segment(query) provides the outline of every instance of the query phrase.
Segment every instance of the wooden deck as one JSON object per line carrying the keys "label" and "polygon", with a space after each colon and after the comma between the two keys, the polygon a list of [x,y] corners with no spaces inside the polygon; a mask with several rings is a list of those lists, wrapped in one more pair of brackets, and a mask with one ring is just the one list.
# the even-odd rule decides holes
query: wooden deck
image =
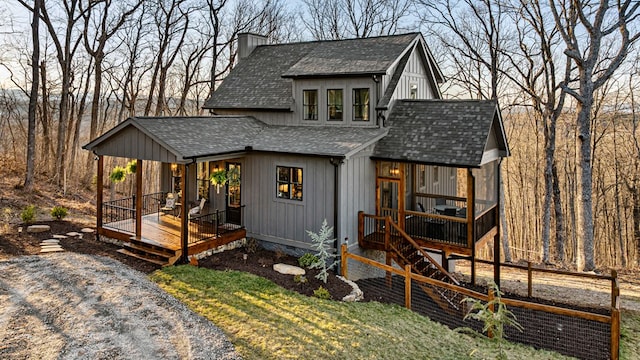
{"label": "wooden deck", "polygon": [[[166,249],[175,252],[181,249],[180,223],[181,219],[168,214],[151,214],[142,217],[142,232],[139,241],[155,247]],[[196,254],[246,237],[246,232],[244,228],[233,229],[229,230],[230,227],[223,225],[225,232],[220,232],[218,236],[214,233],[209,233],[203,234],[202,229],[192,225],[189,228],[189,255]],[[135,219],[129,219],[103,225],[102,234],[111,237],[124,241],[128,241],[135,236]],[[198,237],[202,238],[203,236],[207,239],[199,241],[190,240]]]}

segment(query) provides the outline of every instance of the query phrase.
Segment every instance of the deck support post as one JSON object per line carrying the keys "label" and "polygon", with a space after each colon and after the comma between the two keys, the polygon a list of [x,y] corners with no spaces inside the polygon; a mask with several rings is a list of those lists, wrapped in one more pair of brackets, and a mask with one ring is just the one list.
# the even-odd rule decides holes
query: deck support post
{"label": "deck support post", "polygon": [[183,180],[181,182],[182,199],[181,200],[181,217],[180,221],[181,225],[181,256],[180,263],[185,264],[189,264],[188,253],[188,217],[187,210],[189,174],[189,167],[187,163],[183,165],[179,165],[182,167]]}
{"label": "deck support post", "polygon": [[495,221],[495,225],[497,230],[494,236],[494,277],[494,281],[498,288],[501,288],[500,279],[500,262],[501,252],[500,245],[501,247],[500,238],[500,197],[500,186],[499,186],[501,179],[501,162],[498,162],[496,178],[497,199],[496,204],[494,217]]}
{"label": "deck support post", "polygon": [[476,277],[475,260],[476,256],[475,235],[475,179],[472,173],[472,169],[467,169],[467,235],[468,245],[471,250],[471,282],[474,286],[476,283]]}
{"label": "deck support post", "polygon": [[137,159],[136,166],[136,195],[135,200],[136,222],[135,235],[137,239],[141,239],[142,225],[142,210],[143,200],[142,177],[142,160]]}
{"label": "deck support post", "polygon": [[406,207],[405,203],[406,183],[405,170],[406,164],[400,162],[398,166],[400,178],[398,188],[398,224],[401,229],[404,230],[406,229],[405,224],[405,211]]}
{"label": "deck support post", "polygon": [[99,240],[100,235],[103,223],[103,185],[104,177],[104,156],[97,156],[97,180],[96,215],[96,239]]}

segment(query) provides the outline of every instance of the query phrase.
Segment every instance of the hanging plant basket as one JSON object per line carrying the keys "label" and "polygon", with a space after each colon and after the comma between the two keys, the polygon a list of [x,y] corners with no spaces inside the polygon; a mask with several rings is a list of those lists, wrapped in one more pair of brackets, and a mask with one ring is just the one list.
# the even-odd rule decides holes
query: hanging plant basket
{"label": "hanging plant basket", "polygon": [[132,174],[136,173],[137,167],[137,160],[131,160],[131,161],[127,163],[126,168],[127,173]]}
{"label": "hanging plant basket", "polygon": [[226,185],[229,179],[228,178],[227,171],[225,170],[219,170],[214,172],[210,175],[209,179],[212,185],[216,185],[217,193],[219,193],[220,187]]}
{"label": "hanging plant basket", "polygon": [[109,178],[111,182],[115,183],[119,183],[124,181],[126,178],[126,174],[127,170],[124,168],[120,166],[115,166],[111,173],[109,174]]}

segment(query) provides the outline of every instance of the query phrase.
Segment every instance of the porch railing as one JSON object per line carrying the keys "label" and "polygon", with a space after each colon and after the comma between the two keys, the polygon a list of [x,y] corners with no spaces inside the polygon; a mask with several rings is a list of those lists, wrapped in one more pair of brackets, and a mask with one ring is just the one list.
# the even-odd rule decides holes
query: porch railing
{"label": "porch railing", "polygon": [[[403,230],[414,239],[460,248],[471,249],[472,245],[468,240],[468,219],[459,215],[453,216],[406,210]],[[395,236],[393,229],[387,230],[385,223],[386,213],[380,216],[365,214],[361,212],[358,221],[359,241],[366,242],[365,246],[372,246],[383,251],[385,242],[385,236]],[[475,230],[475,243],[496,228],[498,218],[497,213],[497,208],[495,204],[474,218]]]}
{"label": "porch railing", "polygon": [[245,206],[244,205],[239,208],[240,214],[240,223],[230,222],[229,211],[225,210],[217,210],[211,213],[201,215],[191,216],[189,220],[189,244],[221,236],[228,232],[244,228],[244,210]]}
{"label": "porch railing", "polygon": [[[136,196],[132,196],[124,198],[103,202],[102,207],[102,224],[112,229],[123,232],[135,234],[136,205]],[[142,212],[141,216],[152,214],[158,212],[162,203],[164,194],[160,192],[143,195],[142,204]]]}

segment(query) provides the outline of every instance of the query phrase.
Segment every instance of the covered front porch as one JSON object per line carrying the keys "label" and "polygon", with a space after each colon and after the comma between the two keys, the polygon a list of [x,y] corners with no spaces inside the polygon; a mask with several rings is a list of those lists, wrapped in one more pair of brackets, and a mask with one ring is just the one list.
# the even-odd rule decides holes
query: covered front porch
{"label": "covered front porch", "polygon": [[[208,137],[225,129],[226,118],[130,118],[115,127],[83,147],[96,155],[97,169],[96,189],[97,197],[97,235],[119,240],[124,244],[121,252],[165,265],[177,262],[186,263],[189,256],[245,237],[244,220],[244,208],[240,206],[239,163],[226,160],[241,159],[245,151],[236,139],[229,144],[222,144]],[[135,177],[133,189],[128,196],[105,201],[105,176],[110,170],[105,168],[105,156],[121,159],[125,162],[132,158],[135,170],[129,175]],[[233,186],[227,184],[223,191],[209,195],[209,171],[224,170],[221,166],[227,166],[225,172],[234,167],[238,183]],[[144,184],[158,180],[160,185],[143,194]],[[143,162],[158,165],[149,167],[146,174]],[[168,194],[172,194],[174,204],[168,206]],[[185,138],[191,138],[190,145],[185,144]],[[220,209],[209,206],[213,201]],[[197,205],[198,211],[192,211]]]}

